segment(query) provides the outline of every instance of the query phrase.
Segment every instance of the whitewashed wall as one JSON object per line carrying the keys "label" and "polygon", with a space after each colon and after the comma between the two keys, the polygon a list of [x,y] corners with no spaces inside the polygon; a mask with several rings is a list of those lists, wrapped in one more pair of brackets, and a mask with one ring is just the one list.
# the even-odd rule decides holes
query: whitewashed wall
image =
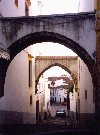
{"label": "whitewashed wall", "polygon": [[[50,90],[51,94],[51,98],[54,98],[54,102],[56,97],[56,102],[60,102],[59,103],[61,102],[59,101],[64,102],[64,98],[67,98],[67,94],[65,94],[65,89],[52,89]],[[53,96],[53,92],[54,90],[54,94]],[[61,100],[60,101],[60,99],[61,99]]]}
{"label": "whitewashed wall", "polygon": [[76,106],[77,94],[75,91],[75,89],[73,93],[70,92],[70,111],[76,113]]}
{"label": "whitewashed wall", "polygon": [[[7,118],[5,117],[9,117],[10,118],[13,114],[14,118],[12,118],[12,123],[36,123],[36,108],[35,85],[35,59],[32,59],[32,66],[33,73],[32,71],[33,86],[30,88],[29,89],[28,82],[28,75],[29,71],[28,58],[28,51],[31,55],[32,54],[32,50],[30,46],[29,48],[25,49],[25,51],[23,51],[15,56],[15,57],[10,64],[7,71],[6,76],[4,90],[4,97],[0,98],[0,114],[2,118],[1,120],[0,118],[0,123],[9,123],[9,119],[7,122],[6,120]],[[18,0],[18,8],[15,4],[15,0],[1,0],[0,3],[0,14],[4,17],[12,17],[25,16],[25,0]],[[30,97],[32,94],[32,105],[30,105]]]}
{"label": "whitewashed wall", "polygon": [[43,77],[40,77],[37,87],[38,90],[36,95],[37,99],[38,101],[39,99],[39,112],[43,112],[43,110],[45,102],[44,103],[45,97],[45,90],[44,81],[45,81]]}
{"label": "whitewashed wall", "polygon": [[[94,113],[95,111],[95,106],[93,100],[93,87],[92,78],[87,66],[86,65],[83,61],[79,59],[80,61],[80,70],[79,68],[80,73],[79,88],[80,103],[80,113]],[[85,99],[85,90],[87,90],[87,99]]]}
{"label": "whitewashed wall", "polygon": [[48,79],[45,79],[45,108],[46,112],[49,108],[50,111],[50,89],[48,89]]}
{"label": "whitewashed wall", "polygon": [[[34,65],[34,58],[33,61],[33,76],[32,74],[33,80],[33,85],[29,90],[28,81],[28,54],[24,51],[23,51],[17,55],[12,61],[9,67],[8,68],[6,75],[4,90],[4,97],[0,98],[0,110],[12,112],[15,112],[22,113],[23,117],[23,123],[35,123],[35,100],[34,102],[35,94],[35,84]],[[32,105],[30,105],[30,98],[31,94],[33,99],[32,101]],[[32,116],[31,121],[29,117],[31,117],[30,114],[31,114]],[[24,118],[25,116],[25,120]]]}
{"label": "whitewashed wall", "polygon": [[79,12],[90,12],[94,11],[94,0],[79,0],[79,8],[78,6],[79,10],[78,8]]}
{"label": "whitewashed wall", "polygon": [[[39,103],[39,110],[40,112],[45,111],[47,111],[49,109],[50,111],[50,90],[48,89],[48,85],[47,78],[46,80],[44,76],[42,77],[40,77],[38,87],[37,86],[38,90],[36,97],[38,97]],[[47,106],[47,103],[49,103],[49,106]],[[42,105],[42,106],[41,107],[41,105]]]}
{"label": "whitewashed wall", "polygon": [[65,89],[58,89],[57,92],[58,92],[57,97],[56,97],[58,102],[60,102],[60,98],[61,98],[61,102],[64,102],[64,98],[68,97],[67,96],[67,94],[65,94]]}
{"label": "whitewashed wall", "polygon": [[[25,0],[18,0],[18,9],[15,4],[15,0],[10,0],[10,3],[9,0],[1,0],[0,3],[0,11],[1,15],[5,17],[10,17],[8,16],[12,17],[21,16],[25,16]],[[76,10],[74,11],[70,11],[71,8],[67,9],[66,8],[66,13],[69,12],[67,13],[72,12],[89,12],[94,11],[94,0],[77,0],[76,7],[76,9],[75,6],[74,7],[75,9],[72,10]],[[31,2],[31,6],[29,8],[29,13],[31,16],[34,15],[38,15],[42,14],[42,11],[44,7],[40,7],[38,4],[38,1],[36,0],[32,1]],[[66,7],[68,8],[67,5]],[[72,5],[73,6],[73,2]]]}
{"label": "whitewashed wall", "polygon": [[0,12],[3,17],[12,17],[21,16],[25,16],[25,0],[18,0],[18,9],[15,4],[15,0],[1,0],[0,3]]}

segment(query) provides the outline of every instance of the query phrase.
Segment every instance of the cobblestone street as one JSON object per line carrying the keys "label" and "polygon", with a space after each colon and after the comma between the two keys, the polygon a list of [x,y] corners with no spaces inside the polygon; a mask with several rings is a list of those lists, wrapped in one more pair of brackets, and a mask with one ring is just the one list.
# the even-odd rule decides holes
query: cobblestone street
{"label": "cobblestone street", "polygon": [[93,129],[88,128],[84,128],[79,125],[76,120],[71,118],[68,116],[65,118],[60,117],[56,117],[56,110],[59,109],[64,109],[66,110],[66,114],[67,112],[68,114],[66,106],[58,104],[53,104],[51,107],[51,117],[49,117],[45,120],[44,120],[40,123],[33,125],[29,124],[28,126],[28,124],[18,125],[5,125],[2,127],[1,127],[0,131],[0,135],[34,135],[32,134],[37,135],[56,135],[54,134],[59,135],[59,134],[62,135],[67,135],[65,134],[72,135],[100,135],[95,133],[97,132]]}
{"label": "cobblestone street", "polygon": [[[51,124],[56,125],[61,125],[62,127],[62,125],[66,127],[64,128],[68,128],[71,127],[75,128],[79,126],[76,120],[69,117],[69,112],[67,111],[67,107],[64,105],[60,105],[62,104],[54,103],[56,104],[52,104],[51,109],[51,117],[46,120],[43,120],[42,124],[48,124],[53,125]],[[56,110],[60,110],[63,109],[66,111],[66,118],[58,117],[56,117]]]}

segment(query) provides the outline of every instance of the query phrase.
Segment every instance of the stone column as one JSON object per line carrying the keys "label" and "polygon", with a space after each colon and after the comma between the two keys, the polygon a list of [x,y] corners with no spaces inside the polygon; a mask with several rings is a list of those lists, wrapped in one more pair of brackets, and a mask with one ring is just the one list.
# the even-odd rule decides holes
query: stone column
{"label": "stone column", "polygon": [[[9,64],[10,56],[9,51],[6,49],[4,49],[0,47],[0,96],[1,98],[4,94],[4,90],[5,78],[7,69]],[[0,44],[1,46],[1,42]]]}
{"label": "stone column", "polygon": [[0,58],[0,97],[4,96],[4,88],[5,80],[7,69],[9,65],[10,61],[2,58]]}
{"label": "stone column", "polygon": [[97,127],[100,128],[100,1],[99,0],[95,0],[95,7],[96,15],[95,13],[96,19],[96,60],[97,74],[97,84],[96,87],[97,85],[96,90],[96,101],[95,105],[96,109],[96,119]]}

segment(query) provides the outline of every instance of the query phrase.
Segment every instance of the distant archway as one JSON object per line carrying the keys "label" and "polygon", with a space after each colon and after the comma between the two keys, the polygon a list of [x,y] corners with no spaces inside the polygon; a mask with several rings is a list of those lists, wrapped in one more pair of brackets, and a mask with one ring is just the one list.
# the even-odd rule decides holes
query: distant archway
{"label": "distant archway", "polygon": [[36,80],[35,87],[35,91],[36,89],[35,93],[37,93],[37,87],[39,80],[39,79],[43,73],[52,67],[58,66],[59,67],[60,67],[70,74],[72,78],[75,85],[75,89],[77,90],[77,86],[78,82],[77,77],[66,67],[65,66],[58,63],[54,63],[56,64],[52,64],[44,69],[39,75]]}

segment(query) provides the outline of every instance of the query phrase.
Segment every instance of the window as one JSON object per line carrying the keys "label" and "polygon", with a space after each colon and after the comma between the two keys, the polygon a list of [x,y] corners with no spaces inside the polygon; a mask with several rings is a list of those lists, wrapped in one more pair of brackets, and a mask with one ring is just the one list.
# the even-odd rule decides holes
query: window
{"label": "window", "polygon": [[32,62],[33,61],[29,60],[29,87],[32,87]]}
{"label": "window", "polygon": [[18,9],[18,0],[15,0],[15,4]]}
{"label": "window", "polygon": [[54,89],[53,91],[53,97],[54,95]]}
{"label": "window", "polygon": [[50,95],[52,95],[52,92],[50,92]]}
{"label": "window", "polygon": [[85,90],[85,99],[87,99],[87,90]]}
{"label": "window", "polygon": [[30,105],[32,105],[32,94],[30,97]]}
{"label": "window", "polygon": [[48,84],[48,88],[50,88],[50,84]]}
{"label": "window", "polygon": [[54,80],[53,82],[52,80],[51,85],[54,86],[55,84]]}

